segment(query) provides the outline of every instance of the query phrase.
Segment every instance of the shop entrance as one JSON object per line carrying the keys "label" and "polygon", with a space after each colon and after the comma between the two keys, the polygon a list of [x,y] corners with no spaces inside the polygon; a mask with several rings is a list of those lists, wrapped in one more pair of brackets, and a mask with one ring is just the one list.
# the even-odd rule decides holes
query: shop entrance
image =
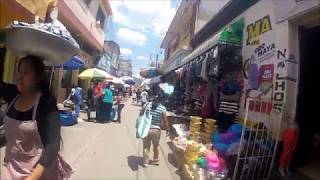
{"label": "shop entrance", "polygon": [[293,156],[292,167],[301,173],[311,178],[316,179],[320,177],[319,168],[320,170],[320,135],[319,106],[320,98],[319,73],[319,69],[320,53],[320,26],[308,28],[301,27],[299,31],[300,51],[300,73],[297,106],[296,120],[299,126],[299,139],[294,157]]}

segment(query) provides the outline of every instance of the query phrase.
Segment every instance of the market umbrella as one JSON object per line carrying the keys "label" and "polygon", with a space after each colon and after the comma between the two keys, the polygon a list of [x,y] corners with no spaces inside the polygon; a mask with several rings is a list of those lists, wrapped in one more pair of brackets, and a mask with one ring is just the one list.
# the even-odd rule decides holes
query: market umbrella
{"label": "market umbrella", "polygon": [[165,93],[169,95],[171,95],[174,91],[174,86],[171,85],[167,83],[162,83],[160,84],[159,85],[159,86],[164,92]]}
{"label": "market umbrella", "polygon": [[95,68],[92,68],[88,69],[82,72],[78,77],[81,79],[101,79],[112,80],[114,77],[105,71]]}
{"label": "market umbrella", "polygon": [[144,69],[140,71],[140,76],[146,78],[152,78],[158,76],[162,74],[161,70],[158,68],[146,68],[148,69]]}
{"label": "market umbrella", "polygon": [[128,84],[124,84],[125,89],[126,88],[130,88],[131,86]]}
{"label": "market umbrella", "polygon": [[123,76],[119,78],[122,79],[124,81],[129,80],[133,80],[133,77],[127,76]]}
{"label": "market umbrella", "polygon": [[133,85],[135,84],[134,78],[129,76],[122,76],[121,78],[126,84]]}
{"label": "market umbrella", "polygon": [[112,79],[107,79],[106,82],[110,82],[116,84],[125,85],[126,84],[122,79],[115,77]]}

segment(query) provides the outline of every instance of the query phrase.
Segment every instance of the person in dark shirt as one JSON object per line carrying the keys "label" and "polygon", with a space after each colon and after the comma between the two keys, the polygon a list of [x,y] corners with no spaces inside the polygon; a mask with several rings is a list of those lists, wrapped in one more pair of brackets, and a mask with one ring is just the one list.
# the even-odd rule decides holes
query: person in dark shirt
{"label": "person in dark shirt", "polygon": [[49,85],[45,78],[45,67],[40,57],[29,55],[19,60],[16,86],[7,84],[0,81],[0,98],[3,98],[8,104],[8,110],[4,118],[5,130],[5,135],[7,143],[4,161],[4,170],[1,174],[0,179],[21,179],[34,180],[51,178],[60,179],[66,179],[71,176],[72,168],[66,163],[65,163],[59,155],[61,135],[60,127],[59,114],[56,104],[56,99],[49,93]]}
{"label": "person in dark shirt", "polygon": [[87,99],[87,107],[88,105],[87,111],[88,121],[90,121],[91,117],[91,111],[93,110],[94,104],[94,88],[92,83],[91,82],[89,89],[88,87],[87,94],[88,98]]}

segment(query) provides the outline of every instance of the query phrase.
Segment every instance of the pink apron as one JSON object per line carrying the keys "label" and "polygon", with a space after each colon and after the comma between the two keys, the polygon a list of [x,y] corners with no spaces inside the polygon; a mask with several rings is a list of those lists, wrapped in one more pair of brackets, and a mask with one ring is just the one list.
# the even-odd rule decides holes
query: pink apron
{"label": "pink apron", "polygon": [[[38,94],[35,105],[33,111],[32,120],[28,121],[21,121],[11,118],[6,115],[4,119],[4,123],[7,141],[5,154],[4,165],[4,172],[1,172],[1,180],[23,180],[31,175],[33,169],[34,169],[38,162],[44,149],[38,130],[37,123],[35,119],[38,106],[41,95],[42,94]],[[46,180],[48,179],[53,180],[64,180],[70,178],[72,172],[72,168],[58,155],[57,157],[51,165],[45,169],[45,171],[41,179]],[[17,97],[9,104],[8,109],[12,106],[17,98]]]}

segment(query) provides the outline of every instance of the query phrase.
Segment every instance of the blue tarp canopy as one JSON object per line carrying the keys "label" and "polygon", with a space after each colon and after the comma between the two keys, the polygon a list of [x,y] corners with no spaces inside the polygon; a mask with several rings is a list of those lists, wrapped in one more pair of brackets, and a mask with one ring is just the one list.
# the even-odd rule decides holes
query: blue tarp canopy
{"label": "blue tarp canopy", "polygon": [[82,59],[78,56],[74,56],[64,64],[63,65],[63,69],[66,70],[76,70],[82,67],[84,67],[85,64],[84,63]]}

